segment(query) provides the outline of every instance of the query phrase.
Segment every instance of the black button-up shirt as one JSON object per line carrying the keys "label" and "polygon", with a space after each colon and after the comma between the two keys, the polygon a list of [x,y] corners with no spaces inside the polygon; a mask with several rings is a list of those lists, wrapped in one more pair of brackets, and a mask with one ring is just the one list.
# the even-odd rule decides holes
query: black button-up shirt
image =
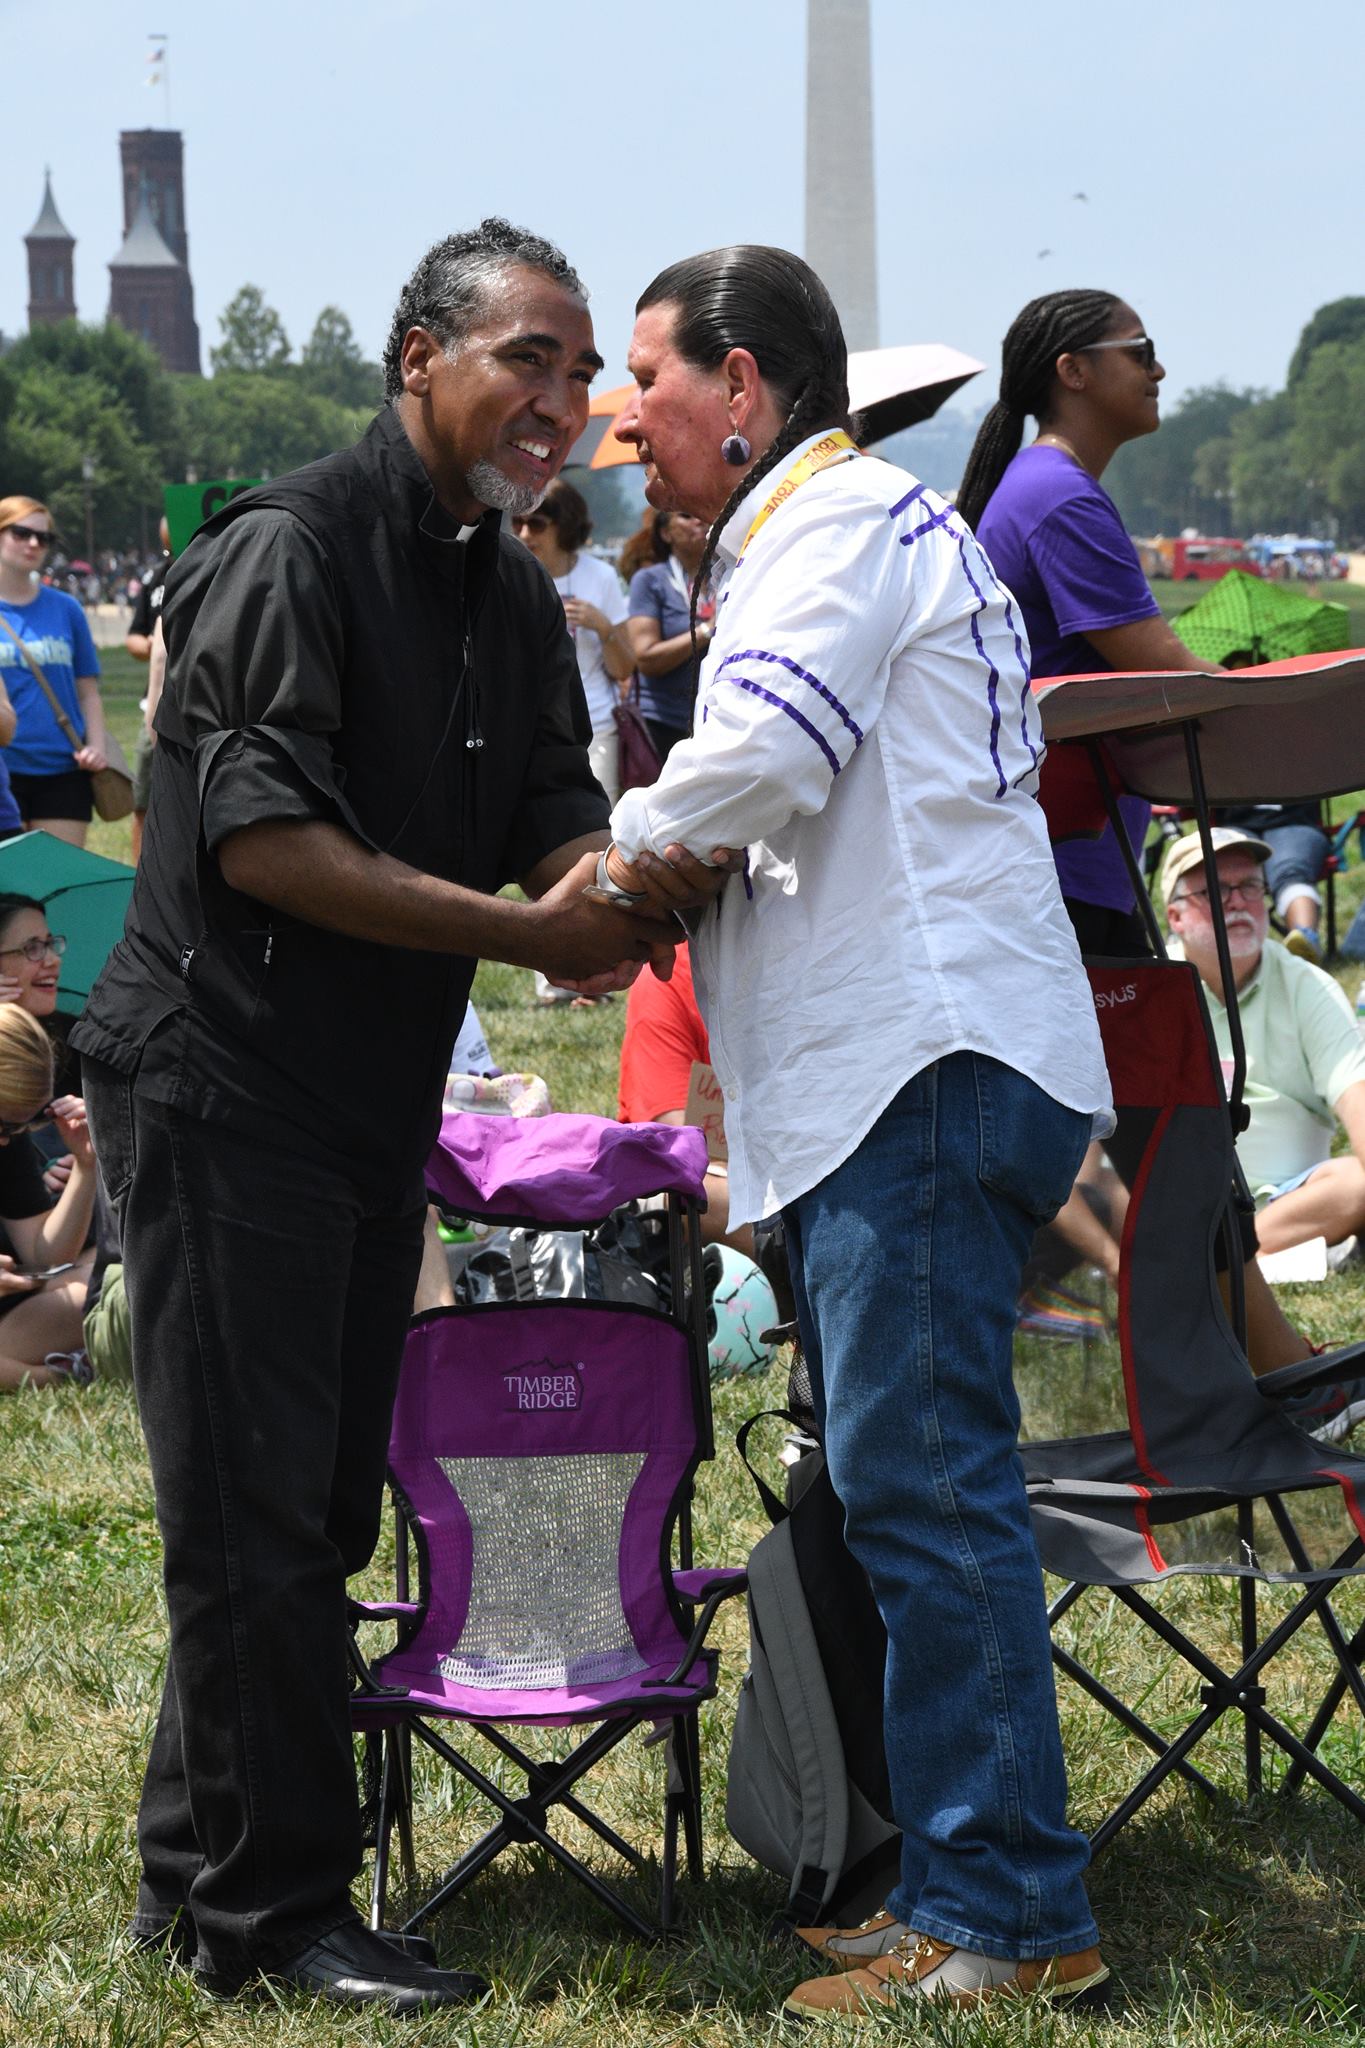
{"label": "black button-up shirt", "polygon": [[127,926],[71,1039],[79,1051],[137,1077],[139,1090],[198,1116],[318,1149],[385,1183],[420,1166],[437,1129],[443,1080],[476,965],[471,959],[367,943],[283,915],[227,887],[214,854],[229,833],[263,820],[327,819],[415,868],[491,892],[576,836],[607,829],[608,806],[587,765],[588,717],[560,601],[540,565],[490,517],[466,541],[436,504],[429,480],[394,411],[383,411],[356,448],[238,498],[199,534],[169,574],[164,610],[169,673],[158,713],[151,810]]}

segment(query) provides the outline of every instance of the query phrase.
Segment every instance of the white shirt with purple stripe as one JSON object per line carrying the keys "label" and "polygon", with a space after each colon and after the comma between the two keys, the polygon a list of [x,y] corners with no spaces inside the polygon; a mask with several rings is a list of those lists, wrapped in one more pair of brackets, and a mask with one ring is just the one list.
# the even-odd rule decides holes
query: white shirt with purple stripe
{"label": "white shirt with purple stripe", "polygon": [[731,879],[692,942],[693,973],[716,1072],[725,1092],[731,1224],[769,1214],[816,1184],[852,1153],[902,1086],[933,1061],[963,1049],[997,1058],[1094,1120],[1097,1136],[1113,1128],[1110,1093],[1091,997],[1060,891],[1036,792],[1043,737],[1028,685],[1028,646],[1017,608],[968,528],[945,502],[902,470],[872,458],[819,470],[767,519],[738,560],[754,516],[784,468],[766,476],[727,522],[718,549],[721,591],[713,640],[702,672],[696,733],[674,747],[657,784],[626,793],[614,811],[611,830],[624,855],[678,843],[705,857],[718,845],[748,848],[746,873]]}

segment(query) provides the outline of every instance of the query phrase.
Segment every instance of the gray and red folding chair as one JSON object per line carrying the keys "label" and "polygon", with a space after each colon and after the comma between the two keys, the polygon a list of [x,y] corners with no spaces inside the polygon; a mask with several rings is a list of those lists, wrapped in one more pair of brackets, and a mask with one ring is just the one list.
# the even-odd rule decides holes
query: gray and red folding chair
{"label": "gray and red folding chair", "polygon": [[[412,1754],[416,1740],[490,1804],[492,1824],[450,1864],[402,1923],[413,1933],[513,1844],[536,1844],[645,1939],[673,1925],[679,1828],[693,1879],[702,1877],[699,1708],[715,1694],[716,1657],[705,1641],[720,1602],[745,1588],[744,1571],[698,1569],[691,1554],[691,1494],[698,1463],[713,1454],[699,1232],[683,1228],[704,1202],[705,1142],[697,1130],[559,1114],[528,1122],[448,1114],[427,1174],[432,1193],[461,1216],[563,1229],[598,1224],[618,1205],[650,1194],[667,1197],[672,1308],[583,1299],[527,1300],[431,1311],[415,1319],[407,1342],[391,1436],[388,1471],[401,1522],[398,1599],[359,1607],[357,1620],[398,1622],[395,1647],[366,1662],[352,1704],[355,1728],[381,1746],[371,1924],[383,1925],[394,1827],[415,1879]],[[648,1859],[588,1803],[585,1779],[635,1729],[660,1735],[666,1776],[657,1925],[558,1832],[567,1817],[639,1873]],[[552,1760],[525,1747],[524,1729],[566,1730],[565,1746]],[[508,1764],[523,1781],[519,1791],[505,1789]],[[409,1585],[408,1544],[416,1554],[416,1587]]]}
{"label": "gray and red folding chair", "polygon": [[[1101,1848],[1173,1773],[1207,1793],[1215,1788],[1189,1755],[1225,1713],[1243,1716],[1247,1790],[1261,1790],[1265,1741],[1286,1755],[1285,1790],[1310,1775],[1362,1821],[1365,1798],[1321,1757],[1322,1742],[1344,1699],[1365,1714],[1364,1625],[1349,1636],[1332,1606],[1336,1591],[1361,1574],[1365,1548],[1365,1457],[1314,1441],[1277,1402],[1363,1370],[1365,1346],[1359,1344],[1255,1380],[1246,1359],[1238,1285],[1242,1262],[1235,1212],[1248,1201],[1232,1138],[1244,1125],[1245,1055],[1219,898],[1211,894],[1234,1057],[1226,1091],[1197,971],[1165,959],[1161,935],[1132,862],[1154,957],[1088,966],[1120,1122],[1108,1148],[1129,1190],[1118,1300],[1118,1332],[1128,1427],[1118,1432],[1023,1446],[1035,1534],[1045,1568],[1069,1582],[1052,1605],[1054,1627],[1094,1588],[1106,1588],[1187,1665],[1198,1683],[1198,1710],[1175,1738],[1160,1733],[1072,1651],[1054,1641],[1057,1664],[1157,1758],[1091,1839]],[[1209,801],[1267,802],[1337,792],[1365,781],[1365,655],[1316,657],[1218,676],[1107,676],[1039,682],[1048,740],[1083,740],[1094,751],[1098,785],[1113,802],[1096,736],[1127,786],[1150,799],[1193,807],[1213,869]],[[1230,1669],[1158,1606],[1148,1591],[1192,1573],[1227,1575],[1237,1584],[1240,1660]],[[1336,1669],[1324,1699],[1298,1730],[1268,1704],[1272,1664],[1309,1622],[1322,1630]],[[1304,1588],[1291,1608],[1262,1638],[1256,1588],[1266,1582]],[[1309,1495],[1335,1506],[1336,1537],[1323,1553],[1316,1509],[1311,1538],[1299,1507]],[[1230,1318],[1218,1292],[1214,1252],[1220,1233],[1229,1245]]]}

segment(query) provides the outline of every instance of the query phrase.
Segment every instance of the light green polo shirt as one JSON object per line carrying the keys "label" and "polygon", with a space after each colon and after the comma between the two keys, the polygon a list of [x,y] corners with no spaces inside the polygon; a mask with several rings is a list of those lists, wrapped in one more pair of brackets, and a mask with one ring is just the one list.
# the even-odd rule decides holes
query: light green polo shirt
{"label": "light green polo shirt", "polygon": [[[1281,943],[1268,941],[1256,972],[1237,998],[1247,1053],[1246,1103],[1252,1118],[1236,1145],[1253,1194],[1275,1187],[1327,1160],[1336,1126],[1334,1106],[1349,1085],[1365,1079],[1365,1043],[1347,995],[1325,970],[1289,954]],[[1220,1058],[1232,1061],[1226,1009],[1205,983],[1204,987]],[[1171,938],[1167,948],[1172,958],[1184,957],[1178,941]]]}

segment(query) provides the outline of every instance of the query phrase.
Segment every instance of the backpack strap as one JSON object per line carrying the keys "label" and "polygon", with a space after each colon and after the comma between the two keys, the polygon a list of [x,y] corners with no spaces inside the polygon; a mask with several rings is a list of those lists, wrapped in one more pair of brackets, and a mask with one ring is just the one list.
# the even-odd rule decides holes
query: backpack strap
{"label": "backpack strap", "polygon": [[735,1443],[738,1454],[748,1472],[771,1523],[776,1526],[787,1519],[790,1511],[752,1466],[747,1455],[748,1440],[753,1429],[758,1423],[767,1419],[782,1419],[795,1428],[800,1428],[799,1419],[786,1410],[774,1409],[759,1412],[748,1418],[736,1433]]}

